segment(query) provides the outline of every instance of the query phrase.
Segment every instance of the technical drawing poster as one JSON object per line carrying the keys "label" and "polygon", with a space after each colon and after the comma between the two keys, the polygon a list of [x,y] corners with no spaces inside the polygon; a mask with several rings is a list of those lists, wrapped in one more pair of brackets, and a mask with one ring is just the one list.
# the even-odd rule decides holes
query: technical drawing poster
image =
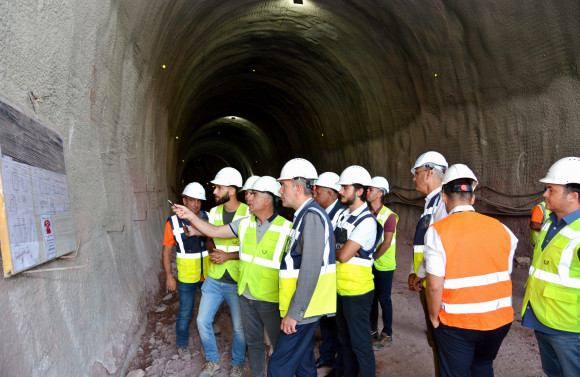
{"label": "technical drawing poster", "polygon": [[5,278],[75,250],[76,242],[74,228],[74,221],[70,212],[67,181],[65,166],[63,141],[60,134],[6,101],[0,97],[0,249]]}

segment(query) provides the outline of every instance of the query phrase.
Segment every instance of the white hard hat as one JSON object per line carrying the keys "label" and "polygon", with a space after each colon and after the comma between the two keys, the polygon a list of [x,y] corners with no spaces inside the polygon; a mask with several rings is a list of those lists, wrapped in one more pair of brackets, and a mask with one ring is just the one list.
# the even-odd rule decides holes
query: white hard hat
{"label": "white hard hat", "polygon": [[543,183],[566,185],[571,183],[580,184],[580,157],[567,157],[559,160],[550,167],[545,178],[539,180]]}
{"label": "white hard hat", "polygon": [[359,184],[363,186],[371,186],[371,177],[369,173],[366,169],[362,167],[357,165],[353,165],[348,167],[343,171],[337,184],[340,185],[346,185]]}
{"label": "white hard hat", "polygon": [[339,177],[336,173],[332,172],[325,172],[321,174],[320,174],[318,178],[314,183],[315,186],[320,186],[330,188],[338,192],[341,188],[342,187],[336,183],[339,181]]}
{"label": "white hard hat", "polygon": [[276,179],[270,176],[263,176],[257,179],[251,188],[252,191],[268,192],[278,197],[281,196],[279,192],[281,186],[279,182],[276,181]]}
{"label": "white hard hat", "polygon": [[239,188],[242,187],[242,177],[238,170],[234,168],[230,167],[225,167],[216,174],[215,179],[210,183],[225,186],[235,186]]}
{"label": "white hard hat", "polygon": [[314,166],[308,160],[301,158],[294,158],[287,162],[282,169],[278,181],[297,178],[302,178],[312,180],[316,180],[318,176],[317,172]]}
{"label": "white hard hat", "polygon": [[424,166],[430,169],[435,168],[443,172],[447,171],[448,165],[446,160],[443,155],[438,152],[432,151],[428,151],[420,156],[416,161],[413,168],[411,169],[411,173],[415,175],[415,169],[419,167]]}
{"label": "white hard hat", "polygon": [[192,182],[187,185],[182,193],[182,196],[186,196],[197,199],[202,200],[206,200],[205,190],[202,185],[196,182]]}
{"label": "white hard hat", "polygon": [[372,178],[370,186],[382,189],[386,191],[386,193],[389,193],[389,184],[386,178],[379,176],[377,176]]}
{"label": "white hard hat", "polygon": [[472,187],[474,190],[477,185],[478,181],[476,177],[469,167],[463,164],[454,164],[448,169],[443,178],[442,183],[444,185],[456,179],[465,178],[473,180]]}
{"label": "white hard hat", "polygon": [[242,188],[242,191],[248,190],[252,188],[253,184],[261,177],[259,176],[254,175],[252,176],[251,176],[247,179]]}

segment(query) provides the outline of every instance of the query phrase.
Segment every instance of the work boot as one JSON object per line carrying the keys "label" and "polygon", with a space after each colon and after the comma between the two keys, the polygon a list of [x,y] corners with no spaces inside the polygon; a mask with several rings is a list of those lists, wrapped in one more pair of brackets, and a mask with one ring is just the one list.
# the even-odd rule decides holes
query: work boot
{"label": "work boot", "polygon": [[230,377],[242,377],[242,366],[236,365],[235,365],[231,367],[230,372]]}
{"label": "work boot", "polygon": [[219,365],[211,361],[207,361],[204,366],[203,370],[202,371],[199,375],[199,377],[212,377],[221,371]]}
{"label": "work boot", "polygon": [[190,360],[192,356],[192,355],[188,348],[186,347],[182,348],[178,348],[178,354],[180,359],[183,360]]}
{"label": "work boot", "polygon": [[380,350],[385,348],[386,347],[390,347],[392,343],[392,336],[388,336],[385,332],[381,332],[379,336],[378,340],[373,340],[373,350]]}

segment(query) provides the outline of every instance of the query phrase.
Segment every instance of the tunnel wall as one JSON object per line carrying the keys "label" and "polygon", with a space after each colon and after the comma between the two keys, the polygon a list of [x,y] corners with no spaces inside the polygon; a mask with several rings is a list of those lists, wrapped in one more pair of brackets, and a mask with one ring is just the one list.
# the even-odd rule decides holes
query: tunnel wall
{"label": "tunnel wall", "polygon": [[[149,17],[155,17],[155,10],[134,4],[124,7],[113,1],[1,1],[0,9],[0,95],[59,132],[63,138],[71,209],[75,220],[75,235],[80,241],[78,256],[72,260],[59,260],[42,265],[35,269],[63,269],[28,274],[24,273],[0,281],[0,295],[3,303],[0,330],[0,376],[96,376],[121,375],[132,337],[144,322],[144,311],[153,294],[157,292],[163,222],[169,213],[164,167],[167,153],[167,112],[151,92],[151,82],[138,59],[141,53],[137,36],[147,37],[152,28],[145,28]],[[31,91],[37,100],[30,101]]]}

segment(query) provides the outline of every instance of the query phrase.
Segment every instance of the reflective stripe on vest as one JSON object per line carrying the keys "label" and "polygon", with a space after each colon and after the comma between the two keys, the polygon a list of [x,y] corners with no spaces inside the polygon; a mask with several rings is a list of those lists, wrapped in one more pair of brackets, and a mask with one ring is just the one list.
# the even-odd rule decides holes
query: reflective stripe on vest
{"label": "reflective stripe on vest", "polygon": [[580,262],[577,255],[580,248],[580,218],[560,230],[550,241],[542,251],[541,247],[552,223],[550,219],[543,225],[538,242],[535,247],[533,260],[530,269],[522,309],[522,316],[529,301],[538,320],[547,326],[559,330],[580,333]]}
{"label": "reflective stripe on vest", "polygon": [[442,200],[441,191],[437,195],[433,196],[429,202],[416,227],[415,235],[413,245],[413,265],[415,274],[416,274],[423,259],[424,242],[425,234],[430,225],[434,224],[434,218],[433,214],[438,207],[443,204]]}
{"label": "reflective stripe on vest", "polygon": [[[178,272],[178,281],[185,283],[194,283],[199,282],[208,271],[209,267],[209,260],[205,242],[205,237],[186,237],[182,225],[191,225],[188,221],[180,219],[174,215],[168,219],[171,226],[174,239],[177,244],[176,253],[176,264]],[[203,214],[201,217],[205,217]]]}
{"label": "reflective stripe on vest", "polygon": [[[395,215],[395,231],[393,234],[390,246],[380,258],[375,260],[374,265],[377,270],[382,271],[391,271],[396,269],[396,225],[398,222],[399,216],[392,211],[387,207],[383,206],[377,215],[377,219],[383,227],[385,223],[391,215]],[[384,240],[384,230],[382,231],[380,240],[377,246],[377,251],[380,246]]]}
{"label": "reflective stripe on vest", "polygon": [[454,213],[432,225],[438,233],[445,252],[446,260],[441,309],[439,315],[441,322],[449,326],[460,328],[484,331],[496,329],[513,321],[512,295],[512,286],[509,272],[511,249],[511,237],[509,233],[499,221],[472,211]]}
{"label": "reflective stripe on vest", "polygon": [[[542,212],[543,217],[541,223],[542,225],[545,224],[548,219],[551,212],[546,208],[545,203],[544,201],[540,203],[536,206],[539,206]],[[530,232],[530,240],[534,245],[536,244],[538,240],[540,235],[540,231],[532,230]]]}
{"label": "reflective stripe on vest", "polygon": [[[239,267],[240,269],[240,276],[238,284],[238,294],[242,295],[247,286],[252,296],[259,300],[270,302],[279,302],[279,286],[278,282],[280,265],[285,244],[292,225],[292,223],[278,215],[269,226],[259,243],[257,242],[256,227],[257,225],[255,215],[250,218],[244,219],[240,224],[238,231],[241,246]],[[268,258],[261,257],[264,255],[268,256]]]}
{"label": "reflective stripe on vest", "polygon": [[336,269],[334,247],[334,237],[332,231],[332,224],[328,215],[314,200],[310,200],[296,217],[288,236],[279,273],[279,305],[281,317],[284,317],[288,311],[290,303],[295,291],[300,269],[302,259],[302,255],[296,251],[297,243],[304,228],[303,220],[306,213],[314,213],[321,219],[324,225],[324,234],[326,238],[324,249],[324,253],[319,278],[313,294],[303,317],[304,318],[336,313]]}
{"label": "reflective stripe on vest", "polygon": [[357,252],[360,256],[354,256],[348,261],[343,263],[337,262],[337,292],[342,296],[362,295],[374,289],[374,277],[372,273],[372,268],[376,251],[376,246],[380,239],[383,232],[383,228],[366,206],[357,216],[353,216],[348,213],[350,209],[346,208],[341,212],[335,231],[335,235],[340,233],[342,229],[346,229],[348,241],[354,229],[367,218],[372,218],[377,227],[376,237],[372,247],[368,250],[361,247]]}
{"label": "reflective stripe on vest", "polygon": [[[210,261],[209,268],[209,276],[217,280],[221,278],[227,269],[230,276],[237,282],[239,277],[239,273],[238,260],[229,260],[221,264],[215,264]],[[213,240],[217,249],[222,250],[227,253],[239,252],[239,239],[235,237],[230,238],[214,238]],[[224,225],[223,220],[223,215],[224,205],[222,204],[211,209],[209,215],[209,222],[216,226]],[[245,204],[241,202],[235,213],[232,222],[242,218],[250,216],[249,207]]]}

